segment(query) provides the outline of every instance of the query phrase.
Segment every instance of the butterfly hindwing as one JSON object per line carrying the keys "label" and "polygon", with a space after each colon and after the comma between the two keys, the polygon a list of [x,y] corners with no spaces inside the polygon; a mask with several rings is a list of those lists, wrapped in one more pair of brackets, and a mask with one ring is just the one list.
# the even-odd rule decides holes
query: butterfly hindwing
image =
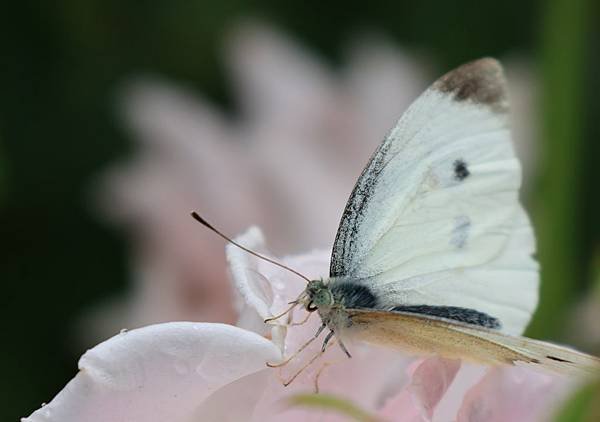
{"label": "butterfly hindwing", "polygon": [[539,367],[559,373],[574,375],[598,375],[600,371],[600,359],[562,346],[527,338],[507,335],[497,331],[468,324],[463,324],[440,318],[402,312],[394,312],[348,309],[348,317],[351,322],[349,329],[353,337],[366,341],[421,355],[435,354],[446,357],[464,359],[479,363],[495,365],[524,363]]}

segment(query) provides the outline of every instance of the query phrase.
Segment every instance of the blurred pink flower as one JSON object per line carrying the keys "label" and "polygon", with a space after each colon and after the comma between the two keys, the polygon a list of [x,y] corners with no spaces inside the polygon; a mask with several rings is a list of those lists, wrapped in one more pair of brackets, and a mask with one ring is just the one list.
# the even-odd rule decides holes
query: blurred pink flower
{"label": "blurred pink flower", "polygon": [[[122,333],[88,351],[79,362],[80,372],[51,402],[32,414],[25,422],[173,421],[333,421],[344,420],[337,414],[282,406],[285,398],[295,393],[313,391],[317,377],[320,391],[343,397],[386,421],[484,422],[513,420],[536,421],[546,418],[570,385],[563,379],[519,367],[489,369],[434,357],[413,361],[395,352],[358,343],[348,344],[354,356],[350,360],[335,346],[331,347],[288,387],[283,387],[279,377],[287,378],[320,350],[319,340],[281,370],[266,368],[265,362],[276,362],[289,355],[314,334],[319,324],[316,315],[302,326],[266,325],[261,320],[282,310],[304,288],[304,282],[294,275],[229,246],[227,254],[238,297],[236,304],[240,319],[237,327],[223,324],[180,322],[160,324]],[[282,262],[312,278],[326,274],[328,254],[322,250],[284,258]],[[238,239],[241,244],[268,255],[261,232],[254,227]],[[300,321],[306,312],[300,310],[294,319]]]}
{"label": "blurred pink flower", "polygon": [[152,323],[177,320],[233,322],[236,316],[226,275],[222,241],[199,227],[188,215],[195,208],[229,234],[234,234],[253,223],[264,228],[278,254],[331,246],[343,207],[355,181],[372,151],[408,105],[431,78],[418,61],[383,41],[375,38],[356,43],[349,51],[347,66],[334,75],[321,61],[280,34],[261,25],[245,25],[232,34],[226,49],[226,61],[240,114],[235,118],[224,115],[207,101],[159,80],[140,80],[130,85],[124,95],[123,112],[139,146],[132,159],[112,169],[108,174],[103,206],[110,219],[127,228],[132,238],[132,261],[134,285],[128,297],[111,307],[93,312],[82,324],[91,343],[107,337],[122,327],[137,327]]}

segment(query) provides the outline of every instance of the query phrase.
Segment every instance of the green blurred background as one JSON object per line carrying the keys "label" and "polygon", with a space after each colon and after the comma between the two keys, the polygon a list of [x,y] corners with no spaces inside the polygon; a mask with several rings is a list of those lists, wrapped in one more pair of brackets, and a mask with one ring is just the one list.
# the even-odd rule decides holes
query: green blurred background
{"label": "green blurred background", "polygon": [[484,2],[474,0],[401,2],[313,2],[172,1],[168,2],[97,0],[52,2],[12,2],[4,4],[0,17],[0,230],[2,264],[0,269],[3,291],[0,295],[2,330],[0,393],[0,420],[12,420],[28,414],[53,397],[76,372],[77,357],[85,350],[73,350],[73,326],[85,308],[128,286],[128,252],[123,234],[99,221],[90,208],[89,194],[91,182],[109,163],[130,153],[132,140],[120,126],[115,109],[115,91],[124,80],[139,73],[159,75],[202,92],[227,110],[233,108],[230,90],[224,78],[220,53],[224,33],[241,18],[254,17],[276,25],[337,66],[341,48],[355,32],[373,29],[405,47],[426,50],[435,60],[437,74],[479,56],[501,56],[515,51],[530,56],[540,70],[541,103],[539,175],[528,204],[538,232],[543,273],[542,304],[529,332],[534,337],[563,339],[565,323],[578,300],[591,288],[600,241],[598,167],[600,163],[600,121],[599,116],[600,72],[598,2],[587,0],[518,1]]}

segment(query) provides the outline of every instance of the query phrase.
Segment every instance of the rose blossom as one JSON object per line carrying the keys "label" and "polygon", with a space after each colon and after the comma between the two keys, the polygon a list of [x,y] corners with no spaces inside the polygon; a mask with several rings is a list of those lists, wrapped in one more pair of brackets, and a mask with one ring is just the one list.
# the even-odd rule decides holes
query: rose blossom
{"label": "rose blossom", "polygon": [[[533,421],[546,419],[570,383],[562,378],[521,367],[487,368],[435,357],[416,360],[397,352],[355,342],[347,344],[354,358],[348,359],[336,345],[331,346],[287,388],[282,385],[281,378],[288,378],[320,350],[321,341],[316,341],[299,356],[280,370],[266,367],[265,362],[277,362],[289,355],[314,334],[320,323],[316,314],[303,325],[285,327],[285,318],[276,325],[267,325],[262,320],[279,312],[303,290],[305,284],[299,277],[229,245],[227,251],[231,275],[236,288],[237,307],[240,317],[237,326],[214,323],[171,322],[123,332],[88,351],[79,361],[80,372],[51,402],[22,421],[29,422],[112,421],[144,422],[163,421],[327,421],[344,420],[337,414],[283,406],[284,400],[295,393],[314,391],[317,377],[319,391],[345,398],[386,421],[499,421],[508,420]],[[328,253],[323,250],[282,258],[281,262],[313,279],[327,274]],[[268,255],[261,232],[255,227],[236,240],[247,247]],[[292,317],[297,322],[303,318],[305,311],[299,309]]]}

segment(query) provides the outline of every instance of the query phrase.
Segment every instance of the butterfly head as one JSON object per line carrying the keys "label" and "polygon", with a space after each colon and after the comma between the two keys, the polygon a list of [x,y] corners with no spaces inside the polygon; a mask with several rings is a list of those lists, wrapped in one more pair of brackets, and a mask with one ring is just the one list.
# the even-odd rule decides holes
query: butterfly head
{"label": "butterfly head", "polygon": [[331,307],[334,303],[334,298],[330,289],[322,279],[317,280],[311,280],[307,286],[305,292],[304,299],[302,302],[308,312],[313,312],[319,309]]}

